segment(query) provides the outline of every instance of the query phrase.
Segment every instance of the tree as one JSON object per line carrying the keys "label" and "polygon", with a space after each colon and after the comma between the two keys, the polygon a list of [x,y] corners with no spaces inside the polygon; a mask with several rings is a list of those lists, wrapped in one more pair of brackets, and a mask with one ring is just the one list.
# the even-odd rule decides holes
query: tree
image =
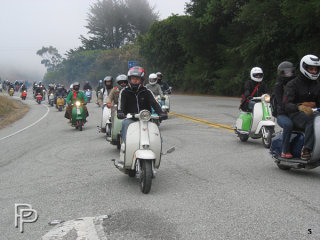
{"label": "tree", "polygon": [[89,39],[81,35],[80,38],[85,49],[107,49],[120,48],[120,47],[134,42],[139,34],[143,34],[147,32],[151,23],[157,20],[158,16],[150,6],[147,0],[99,0],[91,6],[88,16],[88,25],[85,27],[88,29]]}
{"label": "tree", "polygon": [[50,46],[48,47],[43,47],[35,53],[41,57],[42,57],[41,64],[45,64],[44,65],[47,69],[48,72],[56,71],[59,65],[62,61],[63,59],[61,55],[60,55],[58,51],[55,47]]}

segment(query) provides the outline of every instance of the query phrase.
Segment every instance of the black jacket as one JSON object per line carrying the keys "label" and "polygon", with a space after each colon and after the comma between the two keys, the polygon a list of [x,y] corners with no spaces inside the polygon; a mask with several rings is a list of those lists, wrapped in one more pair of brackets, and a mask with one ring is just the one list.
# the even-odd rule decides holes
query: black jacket
{"label": "black jacket", "polygon": [[170,92],[168,83],[162,80],[157,82],[160,86],[163,93],[165,94],[166,91],[168,94],[171,94],[171,90]]}
{"label": "black jacket", "polygon": [[83,90],[87,90],[88,89],[92,90],[92,88],[90,84],[88,83],[89,84],[85,84],[83,88]]}
{"label": "black jacket", "polygon": [[274,92],[273,92],[275,99],[276,97],[277,107],[277,115],[286,115],[286,113],[284,107],[283,101],[284,91],[285,86],[289,81],[293,79],[294,78],[287,78],[279,77],[278,76],[277,81],[274,87]]}
{"label": "black jacket", "polygon": [[[246,98],[251,95],[255,88],[258,83],[259,82],[254,81],[250,79],[246,81],[244,86],[245,90],[244,94]],[[253,96],[254,97],[259,97],[267,92],[266,86],[264,82],[262,81],[259,86],[257,90]]]}
{"label": "black jacket", "polygon": [[159,104],[155,99],[154,96],[151,91],[144,87],[142,87],[136,92],[134,92],[128,85],[126,88],[122,89],[120,93],[119,92],[118,109],[118,114],[122,113],[126,115],[129,113],[133,113],[137,114],[138,113],[142,110],[149,110],[151,113],[151,107],[153,108],[158,115],[164,114]]}
{"label": "black jacket", "polygon": [[298,76],[291,81],[286,85],[284,95],[283,102],[285,110],[286,113],[289,114],[294,113],[299,111],[298,108],[298,104],[304,102],[316,102],[317,107],[320,107],[320,83],[317,81],[308,79],[304,75],[300,74]]}

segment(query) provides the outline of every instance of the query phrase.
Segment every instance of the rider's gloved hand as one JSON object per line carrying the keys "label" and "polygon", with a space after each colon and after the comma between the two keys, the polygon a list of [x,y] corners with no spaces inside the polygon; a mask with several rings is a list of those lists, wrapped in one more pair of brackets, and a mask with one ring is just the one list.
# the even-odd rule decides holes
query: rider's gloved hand
{"label": "rider's gloved hand", "polygon": [[254,98],[252,96],[248,96],[247,99],[248,100],[252,100]]}
{"label": "rider's gloved hand", "polygon": [[299,111],[301,111],[305,113],[307,115],[312,115],[313,113],[312,108],[307,106],[301,105],[298,106]]}
{"label": "rider's gloved hand", "polygon": [[118,112],[117,115],[118,119],[125,119],[126,117],[126,115],[124,113],[120,112]]}
{"label": "rider's gloved hand", "polygon": [[168,119],[168,117],[167,113],[161,113],[160,115],[159,113],[159,118],[160,120],[164,120]]}

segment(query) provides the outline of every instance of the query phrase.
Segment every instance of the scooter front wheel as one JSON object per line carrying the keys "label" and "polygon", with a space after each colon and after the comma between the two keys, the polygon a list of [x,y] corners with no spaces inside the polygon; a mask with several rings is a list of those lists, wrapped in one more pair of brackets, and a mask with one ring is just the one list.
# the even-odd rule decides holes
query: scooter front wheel
{"label": "scooter front wheel", "polygon": [[265,148],[270,148],[272,140],[272,135],[274,131],[272,128],[268,127],[262,127],[262,132],[265,132],[265,134],[263,134],[262,138],[262,142]]}
{"label": "scooter front wheel", "polygon": [[142,161],[141,162],[141,168],[140,181],[140,185],[141,191],[145,194],[149,193],[151,189],[152,179],[152,164],[150,160],[146,161],[146,160]]}

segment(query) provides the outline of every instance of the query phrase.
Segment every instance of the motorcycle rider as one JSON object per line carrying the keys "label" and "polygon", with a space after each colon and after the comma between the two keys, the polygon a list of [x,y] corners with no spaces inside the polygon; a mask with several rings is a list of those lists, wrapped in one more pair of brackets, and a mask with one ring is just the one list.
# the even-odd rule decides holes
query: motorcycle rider
{"label": "motorcycle rider", "polygon": [[280,63],[277,70],[277,81],[274,88],[274,96],[276,100],[277,116],[276,115],[278,125],[283,129],[282,150],[281,157],[288,159],[294,157],[290,152],[290,140],[291,132],[293,128],[293,123],[286,113],[283,106],[282,101],[285,87],[287,83],[295,77],[295,70],[294,66],[291,62],[285,61]]}
{"label": "motorcycle rider", "polygon": [[123,74],[118,76],[117,75],[116,82],[117,86],[116,86],[111,90],[110,95],[109,93],[106,100],[105,98],[105,101],[107,105],[108,108],[112,108],[114,106],[112,105],[118,104],[118,100],[120,91],[128,85],[128,83],[127,76]]}
{"label": "motorcycle rider", "polygon": [[23,83],[20,88],[20,92],[27,91],[27,88],[25,84]]}
{"label": "motorcycle rider", "polygon": [[54,85],[53,84],[49,84],[48,87],[48,96],[50,93],[54,93]]}
{"label": "motorcycle rider", "polygon": [[74,84],[73,82],[73,89],[68,95],[66,100],[67,106],[65,114],[65,118],[69,119],[71,123],[72,113],[72,104],[74,104],[77,100],[81,102],[83,107],[83,109],[86,113],[86,117],[90,116],[89,115],[86,105],[88,101],[86,95],[81,91],[80,90],[80,84],[79,82],[75,82]]}
{"label": "motorcycle rider", "polygon": [[104,88],[103,83],[103,82],[104,81],[100,80],[99,79],[98,84],[95,89],[96,93],[96,96],[98,100],[98,96],[101,89]]}
{"label": "motorcycle rider", "polygon": [[83,88],[84,92],[86,90],[91,90],[92,92],[92,87],[89,82],[90,81],[85,81],[85,83]]}
{"label": "motorcycle rider", "polygon": [[156,73],[157,77],[157,82],[160,86],[162,91],[165,95],[165,93],[171,94],[171,91],[169,87],[168,83],[162,80],[163,76],[161,72],[158,72]]}
{"label": "motorcycle rider", "polygon": [[304,130],[305,136],[304,141],[304,145],[302,149],[301,156],[301,160],[309,160],[311,157],[311,153],[313,149],[314,141],[314,130],[313,126],[314,122],[314,115],[312,109],[316,107],[320,108],[320,84],[316,81],[320,74],[320,60],[317,56],[313,55],[305,55],[300,62],[300,72],[298,76],[292,80],[286,85],[285,90],[283,101],[286,113],[288,114],[294,125],[294,127]]}
{"label": "motorcycle rider", "polygon": [[[159,116],[159,117],[163,119],[167,119],[167,114],[163,112],[160,106],[156,100],[155,100],[154,96],[150,90],[146,89],[143,85],[144,84],[145,70],[138,66],[136,66],[128,70],[128,86],[122,89],[119,95],[118,113],[117,115],[119,119],[124,119],[128,113],[132,114],[136,114],[143,110],[147,110],[151,112],[151,106]],[[135,121],[137,119],[128,118],[122,122],[122,126],[121,137],[125,143],[126,138],[126,134],[129,124]]]}
{"label": "motorcycle rider", "polygon": [[67,96],[68,95],[66,90],[63,85],[58,84],[55,92],[54,98],[54,102],[56,105],[57,101],[57,98],[61,96],[61,97],[66,98]]}
{"label": "motorcycle rider", "polygon": [[251,79],[246,81],[244,86],[245,90],[244,94],[245,98],[245,99],[249,100],[248,107],[248,111],[251,112],[252,112],[255,102],[250,100],[254,97],[258,97],[266,93],[266,87],[264,82],[262,82],[263,78],[263,72],[261,68],[259,67],[255,67],[251,69],[250,73],[250,77]]}
{"label": "motorcycle rider", "polygon": [[154,73],[153,73],[149,75],[149,82],[150,83],[146,84],[146,88],[152,91],[152,93],[156,96],[160,95],[161,99],[163,97],[163,93],[160,86],[157,82],[157,75]]}
{"label": "motorcycle rider", "polygon": [[105,86],[100,87],[99,90],[102,88],[103,89],[100,93],[98,97],[98,101],[101,107],[102,104],[104,108],[105,101],[107,97],[110,93],[113,87],[113,77],[111,76],[107,76],[104,78],[104,82]]}

